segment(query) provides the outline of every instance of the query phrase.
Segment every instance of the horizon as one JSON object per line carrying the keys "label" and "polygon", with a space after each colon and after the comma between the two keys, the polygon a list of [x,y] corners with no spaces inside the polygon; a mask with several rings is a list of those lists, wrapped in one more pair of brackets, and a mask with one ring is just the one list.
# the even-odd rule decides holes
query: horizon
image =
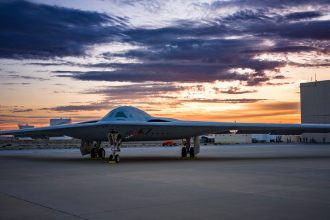
{"label": "horizon", "polygon": [[291,2],[287,1],[233,0],[229,1],[213,0],[185,1],[181,0],[161,1],[142,0],[138,1],[125,0],[95,1],[82,0],[64,1],[45,0],[13,1],[2,0],[0,4],[0,75],[1,79],[0,112],[0,130],[17,129],[17,124],[26,123],[39,127],[49,125],[49,118],[70,118],[75,122],[86,121],[100,118],[116,107],[127,105],[136,107],[155,117],[165,117],[186,120],[197,120],[226,122],[287,123],[300,123],[300,83],[330,80],[329,40],[330,6],[325,0]]}

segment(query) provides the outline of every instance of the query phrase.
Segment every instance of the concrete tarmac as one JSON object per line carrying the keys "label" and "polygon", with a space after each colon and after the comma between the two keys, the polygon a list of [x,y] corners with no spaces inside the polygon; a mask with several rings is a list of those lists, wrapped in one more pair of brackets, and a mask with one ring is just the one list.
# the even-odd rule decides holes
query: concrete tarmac
{"label": "concrete tarmac", "polygon": [[330,145],[308,144],[304,145],[290,144],[253,144],[241,145],[202,146],[197,159],[180,159],[180,147],[134,148],[123,148],[121,154],[121,164],[107,164],[105,160],[92,160],[87,157],[82,158],[78,149],[48,150],[18,150],[0,151],[0,219],[158,219],[273,219],[326,220],[330,219]]}

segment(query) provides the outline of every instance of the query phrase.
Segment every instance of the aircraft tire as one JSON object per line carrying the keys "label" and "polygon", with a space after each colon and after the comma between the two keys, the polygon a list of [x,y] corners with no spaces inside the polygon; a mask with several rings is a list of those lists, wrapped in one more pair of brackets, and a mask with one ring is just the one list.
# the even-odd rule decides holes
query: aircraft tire
{"label": "aircraft tire", "polygon": [[182,159],[183,158],[187,157],[187,151],[186,147],[182,147],[181,154]]}
{"label": "aircraft tire", "polygon": [[115,162],[118,163],[120,162],[120,157],[117,153],[114,158]]}
{"label": "aircraft tire", "polygon": [[97,154],[98,152],[98,157],[103,159],[104,157],[105,159],[105,152],[104,148],[99,148]]}
{"label": "aircraft tire", "polygon": [[91,150],[90,157],[93,159],[97,157],[96,150],[96,148],[92,148]]}
{"label": "aircraft tire", "polygon": [[189,150],[189,154],[191,158],[194,158],[195,156],[194,148],[192,146]]}

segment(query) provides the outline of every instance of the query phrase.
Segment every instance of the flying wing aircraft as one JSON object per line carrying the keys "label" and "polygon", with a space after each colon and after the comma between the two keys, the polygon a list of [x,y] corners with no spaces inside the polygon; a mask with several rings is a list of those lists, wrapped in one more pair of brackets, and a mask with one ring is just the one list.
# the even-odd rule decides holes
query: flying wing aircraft
{"label": "flying wing aircraft", "polygon": [[122,142],[178,139],[182,139],[184,143],[181,153],[181,157],[194,157],[199,153],[200,149],[199,136],[204,134],[213,133],[227,133],[233,131],[239,134],[248,134],[255,133],[291,135],[305,133],[326,133],[330,132],[330,124],[282,124],[260,123],[233,123],[215,122],[193,121],[186,121],[168,118],[156,118],[137,108],[129,106],[122,106],[111,111],[100,120],[71,124],[38,128],[33,128],[5,131],[1,131],[0,135],[13,135],[17,137],[21,137],[44,138],[60,136],[70,136],[81,140],[80,150],[82,155],[90,154],[92,158],[105,158],[105,151],[101,146],[101,141],[108,141],[111,147],[112,152],[109,157],[109,161],[118,163],[120,159],[119,154]]}

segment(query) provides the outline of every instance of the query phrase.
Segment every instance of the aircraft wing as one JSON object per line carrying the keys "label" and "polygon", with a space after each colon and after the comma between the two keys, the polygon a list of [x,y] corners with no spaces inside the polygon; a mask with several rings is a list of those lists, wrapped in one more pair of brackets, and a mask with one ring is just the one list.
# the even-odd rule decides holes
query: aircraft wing
{"label": "aircraft wing", "polygon": [[[0,131],[0,136],[3,135],[12,135],[16,137],[24,137],[41,138],[56,137],[65,136],[69,136],[73,137],[80,138],[86,135],[86,138],[88,138],[88,131],[91,132],[96,132],[101,127],[96,123],[98,122],[94,122],[92,123],[87,123],[69,124],[54,126],[35,128],[30,128],[14,130],[2,131]],[[76,134],[80,134],[77,137]]]}
{"label": "aircraft wing", "polygon": [[158,122],[145,122],[123,121],[112,121],[104,122],[100,121],[96,122],[64,125],[40,128],[32,128],[0,132],[0,135],[13,135],[19,137],[24,137],[43,138],[61,136],[65,135],[81,139],[98,140],[107,140],[107,134],[112,131],[116,131],[120,133],[126,141],[147,140],[154,140],[177,139],[196,136],[211,133],[226,133],[233,132],[240,134],[252,134],[250,133],[263,134],[292,135],[297,135],[303,133],[330,133],[330,124],[281,124],[259,123],[233,123],[211,122],[187,121],[178,121]]}

